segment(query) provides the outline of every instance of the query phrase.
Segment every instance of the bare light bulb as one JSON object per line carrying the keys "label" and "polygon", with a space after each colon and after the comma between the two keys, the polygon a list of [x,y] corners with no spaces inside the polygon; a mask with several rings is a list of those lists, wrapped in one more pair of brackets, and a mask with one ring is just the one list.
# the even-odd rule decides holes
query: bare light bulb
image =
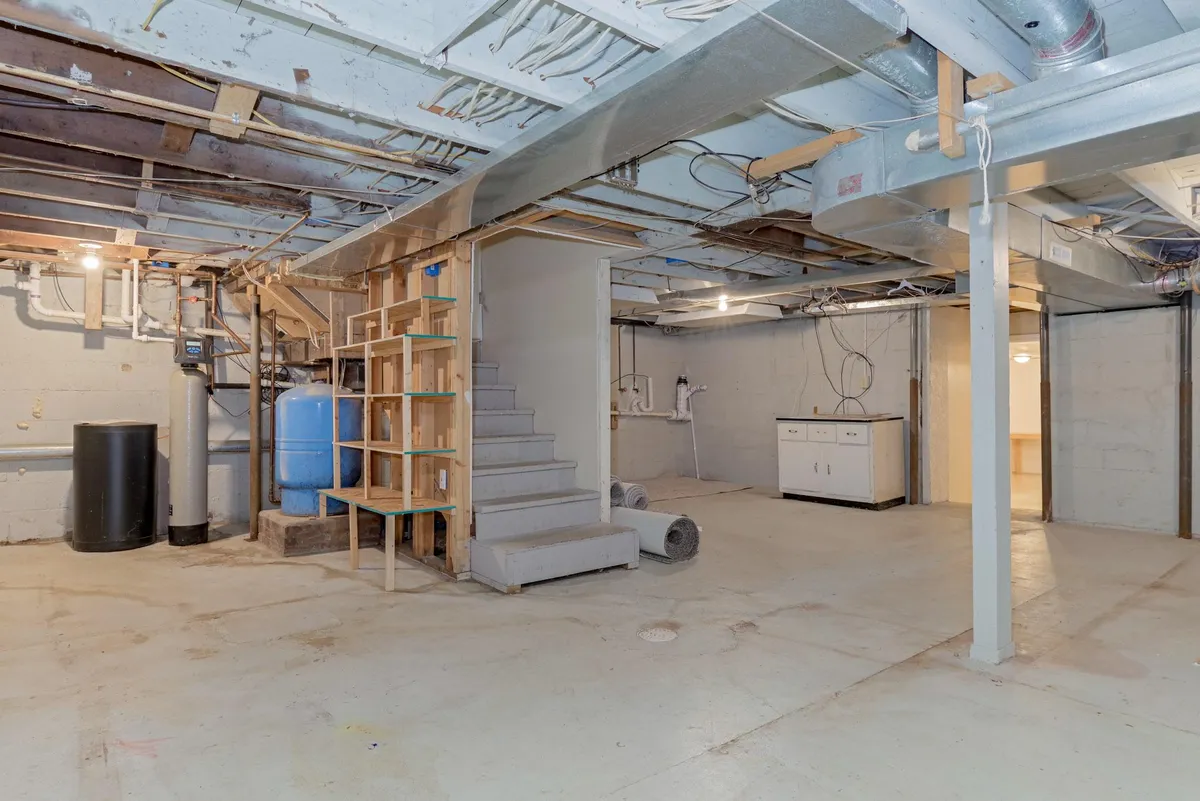
{"label": "bare light bulb", "polygon": [[1031,355],[1024,353],[1019,353],[1013,356],[1013,361],[1020,364],[1024,364],[1031,361]]}
{"label": "bare light bulb", "polygon": [[722,311],[726,311],[728,308],[728,296],[723,294],[719,296],[718,310]]}
{"label": "bare light bulb", "polygon": [[93,253],[88,253],[82,257],[81,262],[84,268],[91,270],[96,269],[100,266],[100,258]]}

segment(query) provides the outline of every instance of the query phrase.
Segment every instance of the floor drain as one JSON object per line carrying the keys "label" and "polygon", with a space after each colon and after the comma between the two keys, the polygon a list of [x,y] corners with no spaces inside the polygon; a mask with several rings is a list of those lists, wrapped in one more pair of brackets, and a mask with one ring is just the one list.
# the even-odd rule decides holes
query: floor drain
{"label": "floor drain", "polygon": [[670,628],[658,627],[643,629],[638,631],[638,636],[645,641],[658,643],[671,641],[677,638],[678,633]]}

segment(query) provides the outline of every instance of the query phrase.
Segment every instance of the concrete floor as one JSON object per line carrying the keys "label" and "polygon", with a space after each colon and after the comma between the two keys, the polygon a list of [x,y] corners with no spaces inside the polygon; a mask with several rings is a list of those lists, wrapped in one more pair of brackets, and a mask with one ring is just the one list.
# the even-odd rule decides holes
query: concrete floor
{"label": "concrete floor", "polygon": [[[348,572],[345,554],[281,561],[239,538],[185,550],[161,545],[125,554],[76,554],[60,543],[0,548],[0,740],[5,800],[256,799],[629,799],[1022,799],[1189,799],[1200,785],[1200,550],[1168,536],[1021,521],[1014,525],[1014,586],[1020,655],[991,670],[966,662],[970,620],[969,522],[964,507],[902,508],[876,513],[773,499],[763,492],[743,491],[660,503],[693,516],[704,526],[701,556],[678,567],[655,563],[538,586],[510,598],[472,584],[449,584],[411,566],[399,570],[400,593],[383,594],[381,555],[370,551],[359,574]],[[672,629],[678,638],[656,644],[636,636],[648,626]]]}

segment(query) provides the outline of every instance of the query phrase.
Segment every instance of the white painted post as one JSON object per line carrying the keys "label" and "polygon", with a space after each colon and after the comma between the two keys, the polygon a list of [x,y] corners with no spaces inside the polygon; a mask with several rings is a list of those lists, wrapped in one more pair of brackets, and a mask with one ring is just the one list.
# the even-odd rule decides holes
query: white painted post
{"label": "white painted post", "polygon": [[997,202],[990,207],[990,222],[983,222],[984,207],[978,204],[970,208],[970,283],[971,371],[973,604],[974,630],[970,658],[995,665],[1013,655],[1011,593],[1011,507],[1009,391],[1009,205]]}

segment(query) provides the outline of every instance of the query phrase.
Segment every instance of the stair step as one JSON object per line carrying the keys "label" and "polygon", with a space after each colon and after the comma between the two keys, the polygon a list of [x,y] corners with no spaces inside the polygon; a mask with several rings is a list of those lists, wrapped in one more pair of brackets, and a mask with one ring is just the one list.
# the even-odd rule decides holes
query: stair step
{"label": "stair step", "polygon": [[594,523],[600,520],[601,493],[594,490],[571,488],[557,491],[498,497],[474,502],[475,536],[484,541],[503,539],[559,528]]}
{"label": "stair step", "polygon": [[550,461],[554,459],[554,434],[512,434],[507,436],[485,437],[475,437],[472,458],[476,465],[490,465],[505,462],[517,462]]}
{"label": "stair step", "polygon": [[475,384],[494,384],[498,382],[498,372],[499,364],[492,362],[475,362],[473,366],[473,380]]}
{"label": "stair step", "polygon": [[481,501],[500,497],[566,490],[575,486],[575,475],[576,461],[548,461],[514,462],[475,466],[472,472],[472,497]]}
{"label": "stair step", "polygon": [[509,410],[515,408],[515,385],[497,384],[486,384],[476,383],[473,388],[474,394],[474,408],[480,410]]}
{"label": "stair step", "polygon": [[635,567],[639,564],[639,535],[631,528],[601,523],[564,527],[497,541],[471,540],[472,578],[504,592],[518,592],[523,585],[621,565]]}
{"label": "stair step", "polygon": [[533,434],[533,410],[527,409],[513,409],[493,410],[475,409],[473,413],[474,435],[481,436],[512,435]]}

